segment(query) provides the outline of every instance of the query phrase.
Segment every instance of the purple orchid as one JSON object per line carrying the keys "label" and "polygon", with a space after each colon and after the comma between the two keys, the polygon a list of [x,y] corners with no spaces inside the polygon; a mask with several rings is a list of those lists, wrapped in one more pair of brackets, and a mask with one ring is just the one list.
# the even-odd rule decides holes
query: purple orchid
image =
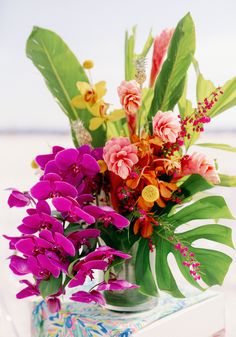
{"label": "purple orchid", "polygon": [[70,233],[67,237],[73,244],[76,250],[78,250],[80,249],[82,245],[87,245],[85,246],[90,247],[90,243],[89,239],[94,238],[96,238],[100,235],[100,231],[96,229],[85,229],[83,230],[82,230]]}
{"label": "purple orchid", "polygon": [[73,279],[69,282],[68,287],[70,288],[75,287],[81,285],[83,285],[86,279],[86,277],[90,277],[91,280],[95,279],[93,275],[94,273],[93,269],[94,270],[104,270],[108,267],[109,263],[105,261],[101,259],[102,260],[97,260],[93,261],[91,260],[87,262],[84,260],[82,260],[75,264],[74,268],[73,266],[73,271],[77,273],[76,274]]}
{"label": "purple orchid", "polygon": [[64,178],[62,179],[76,186],[82,181],[83,177],[88,176],[94,177],[101,170],[96,160],[90,155],[91,151],[90,147],[88,145],[84,145],[78,149],[72,149],[74,148],[66,149],[61,151],[56,155],[54,160],[48,162],[45,168],[45,174],[50,173],[54,173],[58,174]]}
{"label": "purple orchid", "polygon": [[28,192],[21,192],[15,189],[9,189],[12,190],[12,191],[8,199],[8,204],[10,208],[15,207],[24,207],[29,205],[32,199]]}
{"label": "purple orchid", "polygon": [[22,299],[28,297],[36,295],[36,296],[40,295],[39,288],[38,290],[38,285],[37,283],[34,285],[30,282],[27,280],[22,280],[18,282],[28,285],[27,286],[27,287],[23,289],[19,292],[16,295],[16,296],[18,299]]}
{"label": "purple orchid", "polygon": [[93,302],[97,303],[102,306],[106,305],[105,304],[105,300],[102,294],[99,292],[95,290],[93,290],[89,292],[81,291],[79,291],[73,294],[72,295],[70,298],[71,300],[79,302],[89,303]]}
{"label": "purple orchid", "polygon": [[89,205],[84,207],[84,210],[93,216],[98,220],[96,221],[102,222],[105,227],[107,227],[111,224],[118,228],[118,229],[122,229],[128,226],[130,222],[129,221],[128,219],[117,213],[110,207],[106,206],[100,206],[100,207],[93,205]]}
{"label": "purple orchid", "polygon": [[75,200],[71,198],[58,197],[53,199],[52,202],[57,211],[59,211],[66,220],[70,222],[77,222],[81,220],[83,220],[89,224],[95,223],[95,218],[91,215],[82,209],[79,203]]}
{"label": "purple orchid", "polygon": [[100,283],[98,287],[97,288],[98,291],[106,291],[104,290],[111,291],[117,291],[129,289],[134,288],[139,288],[139,286],[135,284],[133,284],[125,280],[112,280],[112,279],[107,282],[103,281],[105,282]]}
{"label": "purple orchid", "polygon": [[114,260],[114,256],[121,257],[119,258],[125,259],[129,259],[133,256],[130,255],[114,249],[110,247],[106,246],[100,246],[102,247],[98,247],[95,251],[90,253],[85,257],[85,261],[98,260],[102,259],[106,259],[110,262]]}
{"label": "purple orchid", "polygon": [[61,303],[59,299],[60,298],[55,297],[51,297],[46,300],[46,301],[48,308],[51,314],[52,313],[56,313],[61,310]]}
{"label": "purple orchid", "polygon": [[64,148],[59,146],[53,146],[52,148],[52,152],[51,154],[47,154],[41,155],[36,156],[35,160],[36,162],[42,170],[44,170],[47,163],[50,161],[54,160],[57,153],[63,150],[64,150]]}
{"label": "purple orchid", "polygon": [[37,183],[31,188],[31,192],[32,196],[38,200],[45,200],[51,198],[62,196],[75,198],[78,194],[76,188],[70,184],[61,180],[63,179],[57,174],[51,173],[43,176],[41,181]]}
{"label": "purple orchid", "polygon": [[46,229],[50,230],[53,232],[58,232],[62,234],[64,231],[61,222],[51,215],[51,210],[49,206],[46,201],[39,201],[36,206],[36,209],[30,209],[28,213],[32,214],[26,217],[21,221],[23,222],[18,228],[19,231],[24,234],[33,234],[41,230]]}
{"label": "purple orchid", "polygon": [[27,258],[23,258],[19,256],[15,255],[9,256],[10,262],[9,266],[11,270],[12,270],[14,274],[19,275],[25,275],[29,273],[30,273],[30,267],[29,269]]}

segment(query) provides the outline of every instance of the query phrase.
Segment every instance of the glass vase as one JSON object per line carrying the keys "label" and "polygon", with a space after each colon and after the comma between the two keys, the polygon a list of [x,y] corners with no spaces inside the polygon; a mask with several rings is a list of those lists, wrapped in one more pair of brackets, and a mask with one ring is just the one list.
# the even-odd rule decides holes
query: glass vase
{"label": "glass vase", "polygon": [[[106,300],[106,308],[110,310],[122,312],[135,312],[144,311],[152,309],[157,305],[158,301],[157,297],[153,297],[145,295],[140,292],[139,288],[133,288],[125,290],[119,291],[104,291],[104,296]],[[132,257],[131,259],[127,260],[122,264],[112,268],[111,273],[115,275],[117,279],[121,279],[136,284],[135,267],[135,263],[137,247],[134,245],[129,253]]]}

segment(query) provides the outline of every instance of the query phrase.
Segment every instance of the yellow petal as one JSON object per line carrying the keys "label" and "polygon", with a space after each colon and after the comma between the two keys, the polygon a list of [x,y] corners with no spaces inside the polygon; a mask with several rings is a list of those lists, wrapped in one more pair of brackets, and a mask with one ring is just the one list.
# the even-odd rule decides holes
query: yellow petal
{"label": "yellow petal", "polygon": [[89,129],[92,131],[96,130],[98,128],[103,124],[104,120],[101,118],[99,117],[95,117],[90,120]]}
{"label": "yellow petal", "polygon": [[35,160],[32,160],[31,165],[32,168],[34,169],[38,169],[39,167]]}
{"label": "yellow petal", "polygon": [[100,107],[101,103],[96,103],[92,105],[88,105],[88,107],[87,107],[89,111],[90,111],[92,115],[96,117],[100,117]]}
{"label": "yellow petal", "polygon": [[117,121],[124,117],[125,117],[125,111],[122,109],[118,110],[114,110],[109,116],[108,114],[108,119],[111,121]]}
{"label": "yellow petal", "polygon": [[82,95],[77,95],[79,96],[74,97],[71,102],[73,106],[80,109],[84,109],[86,106],[86,104],[84,100]]}
{"label": "yellow petal", "polygon": [[90,84],[86,82],[80,82],[80,81],[76,83],[76,85],[79,91],[82,95],[85,95],[87,91],[92,90],[92,88]]}
{"label": "yellow petal", "polygon": [[106,165],[105,161],[101,160],[98,160],[97,162],[100,168],[100,173],[104,173],[107,169],[107,165]]}
{"label": "yellow petal", "polygon": [[95,91],[97,95],[97,98],[100,99],[106,94],[106,83],[105,81],[101,81],[95,84]]}

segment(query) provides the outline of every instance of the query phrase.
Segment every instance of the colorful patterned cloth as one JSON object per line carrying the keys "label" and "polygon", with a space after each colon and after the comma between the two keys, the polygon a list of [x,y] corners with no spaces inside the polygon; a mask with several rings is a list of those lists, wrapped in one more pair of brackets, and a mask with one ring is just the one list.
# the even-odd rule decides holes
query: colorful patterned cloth
{"label": "colorful patterned cloth", "polygon": [[187,298],[181,299],[175,299],[165,294],[160,295],[158,306],[154,310],[134,314],[122,313],[116,313],[94,305],[78,303],[67,300],[63,301],[61,313],[51,314],[48,311],[44,301],[38,302],[34,302],[34,307],[32,317],[32,337],[99,337],[103,336],[118,337],[128,337],[146,326],[159,319],[212,297],[216,294],[210,291],[209,292],[199,293],[200,292],[189,293]]}

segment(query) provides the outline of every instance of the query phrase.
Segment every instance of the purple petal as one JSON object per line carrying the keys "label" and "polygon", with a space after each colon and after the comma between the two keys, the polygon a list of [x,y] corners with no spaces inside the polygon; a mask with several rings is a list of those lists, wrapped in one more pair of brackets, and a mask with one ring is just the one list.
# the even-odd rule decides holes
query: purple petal
{"label": "purple petal", "polygon": [[30,234],[28,235],[36,233],[38,230],[38,228],[30,227],[23,224],[20,225],[16,228],[23,234]]}
{"label": "purple petal", "polygon": [[55,160],[57,167],[61,170],[66,170],[75,163],[76,163],[78,156],[78,152],[76,149],[70,148],[71,149],[66,149],[57,154]]}
{"label": "purple petal", "polygon": [[37,205],[36,206],[37,212],[40,213],[44,213],[49,215],[51,214],[51,210],[49,205],[46,201],[42,200],[43,201],[38,201]]}
{"label": "purple petal", "polygon": [[56,183],[55,181],[55,188],[56,192],[59,192],[62,196],[66,197],[68,196],[74,198],[76,197],[78,193],[75,187],[70,184],[66,182],[57,181]]}
{"label": "purple petal", "polygon": [[52,182],[58,181],[62,181],[62,179],[60,175],[56,173],[48,173],[44,175],[40,178],[42,179],[40,180]]}
{"label": "purple petal", "polygon": [[109,214],[112,218],[113,225],[119,229],[122,229],[128,226],[129,226],[130,222],[128,219],[121,215],[115,212],[110,212]]}
{"label": "purple petal", "polygon": [[62,212],[68,212],[70,211],[73,204],[72,201],[66,198],[62,197],[57,197],[52,199],[52,203],[56,209],[57,211]]}
{"label": "purple petal", "polygon": [[41,269],[36,258],[33,256],[29,256],[27,262],[28,260],[28,266],[30,271],[34,276],[39,277]]}
{"label": "purple petal", "polygon": [[9,257],[10,261],[10,265],[9,266],[11,270],[12,270],[14,274],[19,275],[25,275],[29,273],[30,273],[29,267],[28,266],[27,259],[25,259],[16,255],[14,255]]}
{"label": "purple petal", "polygon": [[49,198],[51,193],[52,193],[52,188],[49,182],[47,181],[41,181],[37,183],[31,188],[31,192],[32,196],[38,200],[42,200],[47,199]]}
{"label": "purple petal", "polygon": [[30,204],[30,198],[25,194],[17,190],[13,190],[10,195],[8,199],[8,204],[10,208],[15,207],[24,207]]}
{"label": "purple petal", "polygon": [[76,277],[71,280],[68,284],[68,287],[71,288],[79,286],[84,284],[85,280],[87,276],[83,271],[79,271],[76,275]]}
{"label": "purple petal", "polygon": [[105,213],[100,207],[93,205],[89,205],[87,206],[86,206],[82,209],[86,212],[87,212],[96,218],[97,218],[104,215]]}
{"label": "purple petal", "polygon": [[45,169],[45,174],[54,173],[60,175],[60,171],[57,166],[55,162],[55,160],[51,160],[53,161],[50,161],[46,164]]}
{"label": "purple petal", "polygon": [[78,217],[82,219],[89,224],[92,224],[96,222],[95,218],[88,213],[83,210],[82,209],[78,207],[74,207],[74,212]]}
{"label": "purple petal", "polygon": [[15,244],[16,248],[16,249],[27,256],[29,256],[33,255],[34,250],[36,247],[34,240],[31,238],[23,238]]}
{"label": "purple petal", "polygon": [[56,313],[61,310],[61,304],[59,299],[54,297],[55,298],[51,298],[47,299],[46,304],[47,302],[47,306],[50,312],[52,313]]}
{"label": "purple petal", "polygon": [[99,291],[92,290],[91,292],[79,291],[73,294],[70,299],[74,301],[88,303],[94,302],[99,304],[103,306],[104,304],[105,306],[105,300],[101,293],[97,292]]}
{"label": "purple petal", "polygon": [[51,231],[44,229],[46,230],[42,230],[39,235],[40,238],[50,242],[50,243],[54,243],[55,241],[53,235]]}
{"label": "purple petal", "polygon": [[39,263],[43,268],[48,270],[55,278],[58,278],[60,275],[60,268],[55,266],[50,260],[47,256],[41,254],[39,255],[38,255],[37,259]]}
{"label": "purple petal", "polygon": [[56,244],[63,248],[64,251],[71,256],[75,256],[75,248],[71,241],[69,240],[63,235],[59,233],[55,233],[55,240]]}
{"label": "purple petal", "polygon": [[100,168],[97,162],[92,156],[88,154],[84,154],[83,157],[82,162],[81,160],[81,165],[86,171],[85,170],[86,175],[95,175],[100,172]]}
{"label": "purple petal", "polygon": [[105,281],[101,283],[100,284],[97,288],[98,291],[102,291],[106,290],[111,291],[116,291],[129,289],[134,288],[139,288],[139,286],[135,284],[133,284],[125,280],[110,280],[106,283]]}

